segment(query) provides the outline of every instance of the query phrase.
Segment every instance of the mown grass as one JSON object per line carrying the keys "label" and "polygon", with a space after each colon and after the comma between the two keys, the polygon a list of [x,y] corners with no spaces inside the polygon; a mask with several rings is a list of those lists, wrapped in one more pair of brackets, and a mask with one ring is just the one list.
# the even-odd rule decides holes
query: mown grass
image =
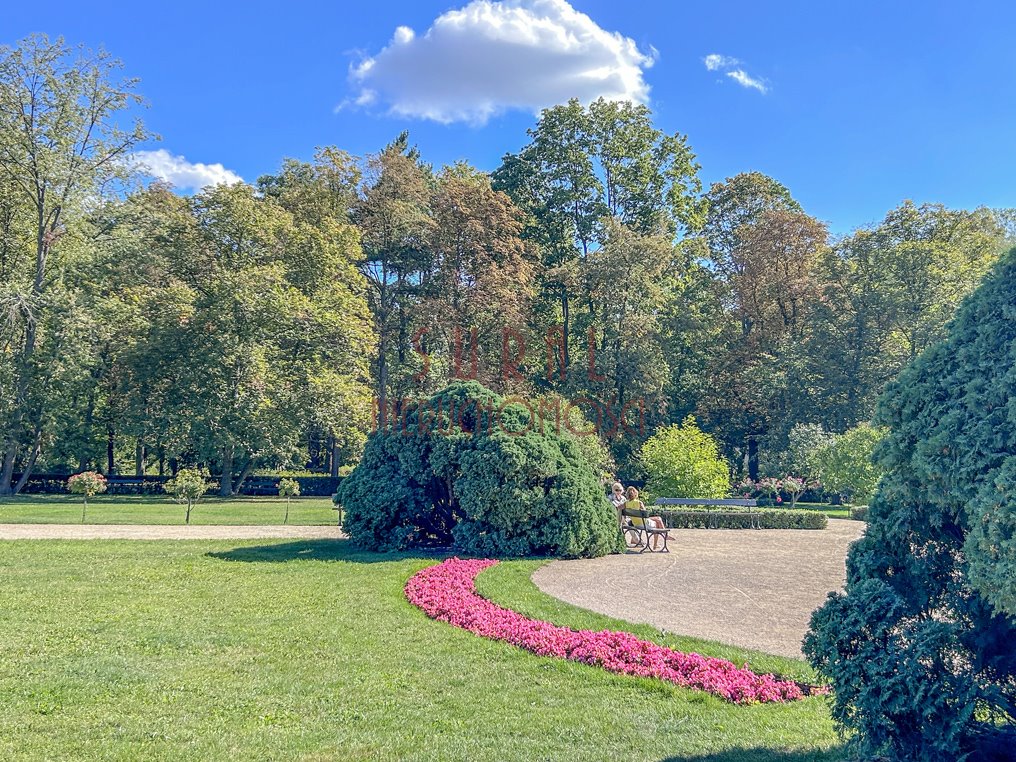
{"label": "mown grass", "polygon": [[816,510],[824,513],[831,518],[850,518],[849,507],[836,506],[826,503],[814,503],[798,502],[795,507],[800,510]]}
{"label": "mown grass", "polygon": [[[185,508],[167,496],[122,496],[100,495],[89,499],[85,519],[87,524],[157,524],[176,525],[185,523]],[[198,525],[263,525],[283,523],[286,509],[285,499],[273,497],[241,497],[229,498],[205,497],[194,506],[190,523]],[[0,500],[0,523],[81,523],[82,501],[78,495],[24,495]],[[296,525],[315,525],[336,524],[338,515],[328,497],[298,497],[292,499],[288,523]]]}
{"label": "mown grass", "polygon": [[[556,759],[839,760],[841,751],[822,697],[786,705],[734,706],[709,695],[650,680],[609,674],[597,668],[540,657],[429,620],[403,598],[404,581],[434,558],[358,553],[346,541],[244,542],[17,541],[0,543],[0,568],[4,593],[0,598],[0,759],[200,760],[239,759],[278,760],[417,759],[466,760]],[[528,578],[538,561],[504,562],[481,575],[481,589],[500,603],[572,626],[627,628],[645,637],[715,655],[742,658],[744,651],[660,634],[650,628],[617,622],[558,602],[537,591]],[[751,655],[752,665],[805,676],[808,668],[792,660]]]}

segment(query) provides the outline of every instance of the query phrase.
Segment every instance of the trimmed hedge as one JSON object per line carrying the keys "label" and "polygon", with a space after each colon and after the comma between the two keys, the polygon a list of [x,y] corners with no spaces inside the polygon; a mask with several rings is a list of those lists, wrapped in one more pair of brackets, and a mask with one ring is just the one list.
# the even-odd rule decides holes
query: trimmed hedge
{"label": "trimmed hedge", "polygon": [[[695,528],[746,529],[755,528],[749,511],[712,511],[691,509],[679,511],[661,511],[660,515],[668,527],[674,529]],[[803,510],[775,509],[758,511],[760,518],[757,524],[764,529],[799,529],[812,530],[825,529],[828,524],[828,517],[822,512]]]}
{"label": "trimmed hedge", "polygon": [[868,517],[868,505],[863,506],[854,506],[849,509],[849,513],[850,519],[861,521],[867,521]]}

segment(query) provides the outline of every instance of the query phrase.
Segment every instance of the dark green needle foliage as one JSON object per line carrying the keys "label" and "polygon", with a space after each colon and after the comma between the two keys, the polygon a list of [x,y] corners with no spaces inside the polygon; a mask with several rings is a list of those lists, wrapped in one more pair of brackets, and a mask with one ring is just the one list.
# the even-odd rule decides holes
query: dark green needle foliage
{"label": "dark green needle foliage", "polygon": [[556,555],[565,556],[597,556],[621,549],[616,514],[606,498],[593,466],[586,461],[577,440],[553,414],[541,416],[540,409],[503,398],[475,382],[456,382],[370,435],[361,463],[343,483],[339,496],[346,510],[346,529],[354,540],[368,549],[385,550],[452,545],[463,553],[493,556]]}
{"label": "dark green needle foliage", "polygon": [[947,338],[922,354],[887,391],[880,404],[879,421],[892,429],[875,456],[888,473],[869,509],[867,535],[850,550],[846,594],[833,594],[814,615],[804,649],[813,665],[831,678],[835,693],[833,716],[851,733],[851,742],[859,758],[901,760],[1012,759],[1016,745],[1016,357],[1016,250],[1012,251],[961,308]]}

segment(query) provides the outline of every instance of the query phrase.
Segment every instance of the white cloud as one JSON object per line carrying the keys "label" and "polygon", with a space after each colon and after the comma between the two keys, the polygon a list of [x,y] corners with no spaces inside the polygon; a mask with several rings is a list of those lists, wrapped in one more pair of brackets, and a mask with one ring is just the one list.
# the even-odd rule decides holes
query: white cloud
{"label": "white cloud", "polygon": [[766,93],[768,88],[762,80],[754,78],[748,74],[742,69],[735,70],[726,72],[726,76],[730,77],[743,87],[755,89],[764,94]]}
{"label": "white cloud", "polygon": [[726,76],[732,79],[743,87],[753,89],[763,94],[767,93],[768,87],[765,80],[750,75],[742,68],[738,68],[742,62],[736,58],[714,53],[704,57],[703,61],[707,71],[723,71]]}
{"label": "white cloud", "polygon": [[720,69],[729,68],[737,65],[741,62],[738,59],[714,53],[706,56],[703,60],[707,70],[712,71]]}
{"label": "white cloud", "polygon": [[421,36],[406,26],[398,26],[391,41],[382,51],[350,68],[350,79],[357,93],[339,106],[386,103],[391,113],[446,123],[461,121],[482,124],[493,115],[512,109],[534,111],[575,98],[587,103],[601,96],[611,100],[647,101],[649,90],[642,72],[653,64],[656,52],[643,53],[632,39],[600,28],[590,17],[575,10],[566,0],[474,0],[464,7],[441,14]]}
{"label": "white cloud", "polygon": [[230,184],[243,181],[242,177],[224,167],[221,163],[207,164],[189,162],[185,157],[172,154],[164,149],[138,151],[131,156],[130,163],[153,177],[165,181],[182,190],[199,190],[205,187],[220,184]]}

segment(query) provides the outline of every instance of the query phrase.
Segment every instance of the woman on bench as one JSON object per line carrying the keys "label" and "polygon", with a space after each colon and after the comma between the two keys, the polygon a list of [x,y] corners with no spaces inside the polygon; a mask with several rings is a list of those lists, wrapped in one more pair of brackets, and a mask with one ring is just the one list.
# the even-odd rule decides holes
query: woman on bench
{"label": "woman on bench", "polygon": [[[627,501],[624,505],[624,508],[631,511],[645,510],[645,505],[639,498],[639,492],[634,486],[628,486],[626,493]],[[665,529],[665,525],[663,521],[662,517],[656,516],[649,517],[645,520],[646,524],[643,523],[643,519],[637,516],[630,517],[631,523],[635,526],[641,527],[647,525],[652,528],[657,529]],[[652,546],[652,551],[659,551],[662,540],[659,534],[653,534],[651,538]]]}

